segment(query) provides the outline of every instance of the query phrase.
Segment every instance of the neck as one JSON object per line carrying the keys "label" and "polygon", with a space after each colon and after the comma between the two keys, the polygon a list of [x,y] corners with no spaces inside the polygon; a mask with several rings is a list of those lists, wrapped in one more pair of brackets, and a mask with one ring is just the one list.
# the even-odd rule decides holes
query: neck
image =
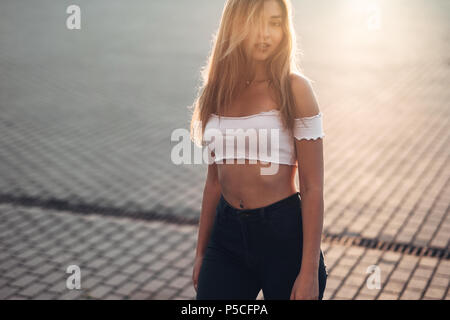
{"label": "neck", "polygon": [[257,61],[255,65],[254,74],[254,81],[258,81],[267,80],[268,78],[268,76],[266,72],[265,62],[263,61]]}

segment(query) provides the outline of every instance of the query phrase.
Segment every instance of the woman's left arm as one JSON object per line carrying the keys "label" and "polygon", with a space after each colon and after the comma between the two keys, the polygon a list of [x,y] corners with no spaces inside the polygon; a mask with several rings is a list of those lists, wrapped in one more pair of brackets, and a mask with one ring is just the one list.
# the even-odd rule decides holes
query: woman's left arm
{"label": "woman's left arm", "polygon": [[[323,140],[320,138],[310,140],[306,139],[295,139],[295,145],[298,164],[298,172],[300,188],[303,234],[303,244],[301,270],[297,279],[300,283],[295,291],[293,289],[293,297],[299,299],[317,299],[318,293],[318,274],[320,254],[321,237],[323,226],[324,202],[323,197],[324,173],[323,154]],[[292,86],[297,108],[296,118],[315,116],[320,112],[316,98],[310,82],[306,79],[297,75],[293,77]],[[294,297],[300,294],[304,297]]]}

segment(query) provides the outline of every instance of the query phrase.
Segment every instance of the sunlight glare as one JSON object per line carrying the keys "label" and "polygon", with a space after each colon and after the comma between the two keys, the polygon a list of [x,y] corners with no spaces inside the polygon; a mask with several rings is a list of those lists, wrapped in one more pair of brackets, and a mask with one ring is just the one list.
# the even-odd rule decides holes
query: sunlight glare
{"label": "sunlight glare", "polygon": [[359,16],[364,22],[364,24],[369,31],[375,31],[381,29],[381,8],[377,0],[346,0],[350,11]]}

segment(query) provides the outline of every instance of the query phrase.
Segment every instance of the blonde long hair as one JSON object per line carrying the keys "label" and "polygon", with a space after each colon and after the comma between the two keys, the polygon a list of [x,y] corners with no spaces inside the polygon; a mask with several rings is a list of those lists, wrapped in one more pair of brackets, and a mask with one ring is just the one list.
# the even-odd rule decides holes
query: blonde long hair
{"label": "blonde long hair", "polygon": [[[223,114],[226,109],[237,95],[245,80],[254,78],[252,61],[247,58],[243,44],[251,29],[259,19],[265,0],[227,0],[222,14],[221,21],[218,31],[213,37],[213,47],[206,66],[202,68],[201,74],[203,82],[194,104],[188,108],[193,109],[190,125],[190,136],[192,141],[198,145],[204,145],[203,134],[207,121],[212,113]],[[266,64],[266,70],[274,90],[276,102],[280,107],[280,112],[283,124],[287,129],[292,130],[294,122],[294,114],[295,102],[291,91],[290,78],[291,73],[300,74],[300,68],[297,61],[297,49],[295,32],[292,20],[292,6],[290,0],[276,0],[282,10],[282,22],[283,38],[276,52],[270,56]]]}

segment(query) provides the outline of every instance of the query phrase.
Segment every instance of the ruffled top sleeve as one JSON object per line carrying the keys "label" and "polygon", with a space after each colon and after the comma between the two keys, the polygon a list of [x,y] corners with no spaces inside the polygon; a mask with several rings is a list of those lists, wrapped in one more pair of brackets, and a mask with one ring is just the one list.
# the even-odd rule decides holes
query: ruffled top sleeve
{"label": "ruffled top sleeve", "polygon": [[296,139],[314,140],[319,138],[323,138],[325,135],[323,128],[323,115],[320,111],[317,115],[309,117],[295,118],[294,123],[293,134]]}

